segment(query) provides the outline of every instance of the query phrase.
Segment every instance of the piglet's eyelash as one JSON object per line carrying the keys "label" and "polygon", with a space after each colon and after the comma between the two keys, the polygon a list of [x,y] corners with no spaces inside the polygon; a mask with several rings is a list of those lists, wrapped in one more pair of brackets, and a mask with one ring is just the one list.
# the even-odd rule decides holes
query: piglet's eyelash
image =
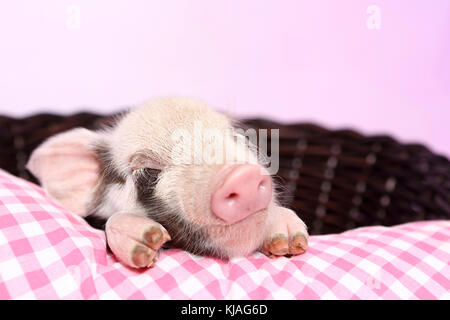
{"label": "piglet's eyelash", "polygon": [[141,168],[134,171],[133,170],[133,175],[135,179],[136,184],[139,186],[150,186],[154,187],[160,174],[161,170],[157,169],[147,168]]}

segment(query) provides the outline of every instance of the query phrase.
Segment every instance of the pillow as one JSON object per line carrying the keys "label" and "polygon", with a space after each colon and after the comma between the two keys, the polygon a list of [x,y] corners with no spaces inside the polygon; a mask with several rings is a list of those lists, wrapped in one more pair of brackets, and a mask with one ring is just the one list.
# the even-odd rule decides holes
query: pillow
{"label": "pillow", "polygon": [[0,170],[0,299],[380,299],[450,299],[450,265],[450,221],[434,221],[410,223],[393,227],[378,226],[361,228],[338,234],[311,237],[309,250],[305,254],[291,258],[271,259],[259,253],[225,262],[217,259],[197,256],[175,249],[165,250],[161,252],[155,267],[143,270],[137,270],[125,267],[107,250],[104,232],[92,228],[82,219],[50,201],[40,187]]}

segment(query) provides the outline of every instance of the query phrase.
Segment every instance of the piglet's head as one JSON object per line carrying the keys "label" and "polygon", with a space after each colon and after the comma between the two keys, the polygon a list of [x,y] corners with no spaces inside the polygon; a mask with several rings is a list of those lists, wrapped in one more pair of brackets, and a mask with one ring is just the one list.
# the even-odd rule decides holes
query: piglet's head
{"label": "piglet's head", "polygon": [[214,256],[225,259],[238,255],[245,255],[261,247],[269,211],[275,204],[271,177],[260,162],[254,149],[242,135],[237,134],[229,118],[216,112],[198,100],[183,98],[164,98],[151,101],[123,116],[114,127],[95,132],[82,129],[77,129],[58,135],[44,143],[32,156],[28,167],[39,179],[51,197],[62,205],[82,216],[106,220],[115,214],[125,212],[149,217],[166,228],[172,240],[170,244],[197,254]]}

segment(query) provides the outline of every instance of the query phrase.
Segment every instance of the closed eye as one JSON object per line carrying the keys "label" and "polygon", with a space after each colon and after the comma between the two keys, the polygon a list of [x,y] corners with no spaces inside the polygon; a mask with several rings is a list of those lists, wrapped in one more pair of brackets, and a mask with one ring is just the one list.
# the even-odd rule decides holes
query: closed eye
{"label": "closed eye", "polygon": [[147,190],[148,193],[153,193],[154,190],[161,170],[157,169],[147,168],[142,168],[133,171],[133,177],[135,181],[136,186],[138,189],[138,191],[143,190]]}

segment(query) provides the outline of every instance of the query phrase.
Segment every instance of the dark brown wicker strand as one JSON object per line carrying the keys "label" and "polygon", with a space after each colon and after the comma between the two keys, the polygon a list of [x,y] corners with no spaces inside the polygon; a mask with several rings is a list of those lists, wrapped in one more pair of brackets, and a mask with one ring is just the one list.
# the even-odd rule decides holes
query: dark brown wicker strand
{"label": "dark brown wicker strand", "polygon": [[[311,234],[336,233],[360,226],[377,225],[392,225],[412,221],[450,218],[450,163],[447,158],[433,153],[421,144],[404,144],[388,136],[366,136],[354,130],[329,130],[312,123],[283,124],[265,119],[251,119],[241,121],[246,128],[280,128],[280,170],[275,178],[282,203],[296,211],[309,227]],[[93,129],[113,123],[116,115],[105,116],[89,113],[79,113],[69,116],[63,116],[51,114],[40,114],[20,119],[0,116],[0,167],[16,175],[33,182],[38,182],[25,168],[29,155],[39,144],[52,135],[77,127],[84,127]]]}

